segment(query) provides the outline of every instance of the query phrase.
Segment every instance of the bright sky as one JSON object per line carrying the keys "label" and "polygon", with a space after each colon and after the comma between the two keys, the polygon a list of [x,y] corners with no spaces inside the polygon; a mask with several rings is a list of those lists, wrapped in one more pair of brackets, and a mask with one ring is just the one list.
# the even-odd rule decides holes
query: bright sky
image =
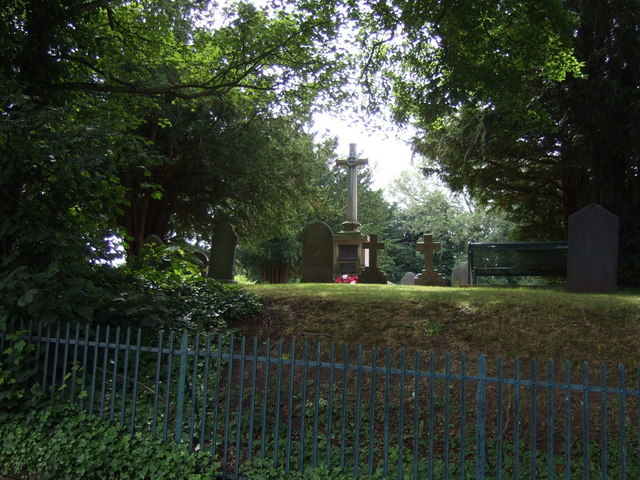
{"label": "bright sky", "polygon": [[384,130],[366,127],[365,122],[361,123],[335,118],[328,114],[316,114],[314,131],[321,133],[325,132],[329,135],[338,138],[337,152],[340,158],[347,157],[349,153],[349,144],[356,143],[359,158],[367,158],[372,169],[374,187],[384,189],[388,198],[387,186],[404,170],[412,169],[412,155],[410,147],[406,143],[412,134],[409,130],[401,131],[390,127]]}

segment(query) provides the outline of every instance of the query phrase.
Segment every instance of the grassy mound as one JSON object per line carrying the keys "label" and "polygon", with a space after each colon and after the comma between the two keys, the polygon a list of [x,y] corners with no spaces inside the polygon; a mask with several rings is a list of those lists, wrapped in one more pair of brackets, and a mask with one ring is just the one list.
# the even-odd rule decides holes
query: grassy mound
{"label": "grassy mound", "polygon": [[626,292],[610,295],[574,294],[559,290],[526,288],[449,288],[406,286],[319,284],[288,284],[284,285],[254,285],[247,288],[263,298],[264,310],[251,320],[238,325],[242,333],[252,336],[305,340],[315,342],[398,348],[414,350],[477,354],[482,353],[493,356],[564,360],[576,363],[587,361],[593,364],[601,362],[614,366],[622,363],[629,367],[639,365],[640,313],[640,293]]}

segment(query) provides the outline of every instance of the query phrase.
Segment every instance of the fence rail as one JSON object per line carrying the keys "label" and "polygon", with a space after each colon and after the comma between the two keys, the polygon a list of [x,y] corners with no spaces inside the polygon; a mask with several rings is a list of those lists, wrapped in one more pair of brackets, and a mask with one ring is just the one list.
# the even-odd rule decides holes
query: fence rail
{"label": "fence rail", "polygon": [[[21,329],[33,344],[42,387],[94,414],[137,431],[146,431],[153,437],[184,444],[190,451],[205,451],[222,464],[223,478],[241,479],[245,462],[264,458],[289,471],[324,465],[351,471],[355,479],[375,474],[396,479],[631,479],[640,478],[640,370],[630,371],[621,366],[614,370],[553,362],[488,360],[483,354],[469,362],[466,356],[439,355],[327,345],[203,335],[166,333],[150,334],[137,330],[85,325],[48,326],[32,325]],[[6,347],[6,335],[0,332],[0,351]]]}

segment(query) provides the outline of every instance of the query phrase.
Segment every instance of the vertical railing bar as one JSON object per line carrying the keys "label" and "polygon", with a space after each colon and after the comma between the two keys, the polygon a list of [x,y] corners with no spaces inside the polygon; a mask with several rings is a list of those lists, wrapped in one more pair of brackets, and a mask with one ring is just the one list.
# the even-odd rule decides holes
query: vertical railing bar
{"label": "vertical railing bar", "polygon": [[71,327],[70,322],[66,322],[65,333],[64,347],[64,351],[62,363],[62,372],[60,390],[61,388],[61,399],[66,397],[65,393],[68,387],[67,382],[67,366],[68,358],[69,346],[71,335]]}
{"label": "vertical railing bar", "polygon": [[112,378],[111,385],[111,398],[110,405],[109,422],[113,422],[115,414],[116,393],[117,389],[117,376],[119,359],[120,337],[120,326],[116,327],[114,350],[114,361]]}
{"label": "vertical railing bar", "polygon": [[105,341],[102,368],[101,390],[100,407],[100,418],[104,418],[105,401],[107,385],[108,367],[108,363],[110,344],[110,327],[108,324],[105,333]]}
{"label": "vertical railing bar", "polygon": [[42,390],[46,392],[47,388],[48,367],[50,351],[51,337],[51,325],[47,326],[45,353],[45,358],[43,372],[42,386]]}
{"label": "vertical railing bar", "polygon": [[266,444],[267,416],[268,398],[269,400],[268,392],[269,394],[270,372],[271,340],[267,339],[265,350],[265,362],[263,376],[264,374],[263,385],[263,397],[261,421],[261,432],[260,455],[260,459],[264,459],[266,451]]}
{"label": "vertical railing bar", "polygon": [[[37,359],[41,358],[40,357],[41,350],[41,346],[44,340],[43,341],[42,334],[42,330],[43,326],[42,321],[38,321],[37,334],[38,340],[36,344],[35,357]],[[4,347],[3,347],[0,351],[4,351]],[[4,336],[2,336],[3,341],[4,343]]]}
{"label": "vertical railing bar", "polygon": [[412,479],[417,480],[418,478],[419,443],[420,433],[419,421],[420,417],[420,365],[421,357],[420,352],[416,350],[414,356],[414,393],[413,416],[413,426],[412,430],[413,434],[413,445],[412,454],[413,458]]}
{"label": "vertical railing bar", "polygon": [[608,458],[607,451],[608,447],[607,442],[608,442],[607,427],[607,394],[606,390],[607,386],[606,373],[606,366],[601,363],[600,371],[601,389],[602,387],[601,400],[601,436],[602,434],[601,443],[601,469],[602,473],[601,478],[604,479],[608,478]]}
{"label": "vertical railing bar", "polygon": [[362,378],[362,346],[358,344],[357,353],[356,381],[355,414],[355,422],[354,443],[353,448],[354,466],[353,475],[356,480],[359,478],[359,465],[360,461],[359,457],[360,443],[361,415],[361,400]]}
{"label": "vertical railing bar", "polygon": [[590,441],[589,434],[590,424],[589,420],[590,414],[590,406],[589,402],[590,396],[589,382],[588,365],[587,361],[582,363],[582,382],[584,387],[583,400],[583,440],[582,444],[583,452],[583,480],[588,480],[589,478]]}
{"label": "vertical railing bar", "polygon": [[346,432],[347,404],[347,390],[349,370],[349,350],[346,344],[343,349],[343,364],[342,393],[341,402],[342,406],[341,411],[340,445],[340,468],[345,468]]}
{"label": "vertical railing bar", "polygon": [[80,341],[80,324],[76,322],[75,327],[75,334],[73,351],[72,358],[72,367],[71,384],[69,400],[73,401],[75,394],[75,389],[77,377],[77,372],[79,368],[81,368],[78,364],[78,353]]}
{"label": "vertical railing bar", "polygon": [[376,389],[377,381],[377,351],[375,347],[371,348],[371,365],[372,369],[371,374],[370,400],[369,413],[369,433],[368,474],[373,476],[375,454],[374,449],[375,443],[376,409],[377,397],[376,399],[377,387]]}
{"label": "vertical railing bar", "polygon": [[93,414],[94,403],[95,399],[95,391],[97,372],[97,367],[100,348],[99,349],[100,333],[100,327],[99,323],[96,327],[95,338],[95,342],[93,354],[93,361],[91,382],[90,386],[89,401],[89,407],[88,411],[89,415]]}
{"label": "vertical railing bar", "polygon": [[504,391],[503,360],[502,356],[498,356],[497,379],[497,401],[498,405],[497,412],[497,436],[498,434],[497,443],[497,480],[502,480],[503,460],[503,450],[504,428],[503,408],[504,398]]}
{"label": "vertical railing bar", "polygon": [[59,323],[56,328],[56,333],[54,343],[54,355],[51,376],[52,380],[51,385],[51,394],[54,395],[57,384],[57,374],[56,376],[59,353],[59,349],[60,339],[61,331],[60,333],[61,326]]}
{"label": "vertical railing bar", "polygon": [[303,355],[302,378],[301,386],[302,390],[301,395],[301,403],[300,424],[299,433],[300,431],[299,446],[299,457],[298,468],[300,472],[304,472],[304,448],[306,424],[305,422],[306,412],[307,381],[307,376],[309,367],[308,354],[308,343],[305,341],[303,345]]}
{"label": "vertical railing bar", "polygon": [[139,374],[139,370],[141,343],[141,339],[142,331],[138,327],[136,335],[136,352],[134,358],[134,370],[132,390],[131,406],[130,427],[129,431],[132,436],[135,429],[135,424],[137,405],[137,394]]}
{"label": "vertical railing bar", "polygon": [[155,441],[157,432],[157,424],[158,406],[160,395],[160,377],[162,358],[163,337],[164,331],[160,330],[158,335],[157,348],[156,362],[155,377],[155,383],[153,405],[153,415],[151,425],[151,429],[152,437]]}
{"label": "vertical railing bar", "polygon": [[331,458],[333,421],[333,397],[335,369],[335,346],[332,342],[330,346],[329,365],[329,373],[328,396],[327,424],[326,427],[326,464],[330,470],[332,466]]}
{"label": "vertical railing bar", "polygon": [[84,410],[85,404],[85,397],[87,396],[86,387],[86,382],[88,363],[89,331],[89,323],[86,323],[84,330],[85,330],[83,350],[83,364],[82,369],[81,388],[80,409]]}
{"label": "vertical railing bar", "polygon": [[201,409],[200,428],[199,439],[200,451],[204,453],[206,430],[206,426],[208,413],[207,409],[208,401],[208,390],[211,362],[211,335],[206,333],[206,341],[204,365],[203,379],[202,396]]}
{"label": "vertical railing bar", "polygon": [[400,349],[400,376],[399,393],[398,397],[399,401],[398,424],[398,459],[397,474],[399,479],[403,480],[404,476],[404,459],[403,455],[404,453],[403,449],[404,445],[404,422],[405,390],[405,383],[407,371],[406,370],[406,353],[404,349]]}
{"label": "vertical railing bar", "polygon": [[314,385],[314,401],[313,424],[313,439],[312,462],[312,467],[315,468],[318,466],[318,447],[319,425],[320,380],[321,366],[321,346],[320,342],[316,342],[316,357]]}
{"label": "vertical railing bar", "polygon": [[564,396],[565,436],[565,476],[566,480],[570,480],[571,476],[571,400],[571,376],[570,365],[568,361],[564,361],[564,388],[565,392]]}
{"label": "vertical railing bar", "polygon": [[429,411],[429,423],[428,446],[429,453],[428,458],[429,458],[428,471],[428,479],[433,480],[434,468],[434,446],[435,424],[435,351],[430,351],[429,368],[429,395],[428,399]]}
{"label": "vertical railing bar", "polygon": [[189,434],[188,451],[191,453],[194,449],[195,425],[195,419],[197,407],[198,368],[200,357],[200,332],[196,332],[194,343],[194,350],[192,371],[191,378],[191,403],[189,415]]}
{"label": "vertical railing bar", "polygon": [[385,351],[385,376],[384,399],[384,416],[383,439],[383,476],[388,476],[389,468],[389,452],[390,420],[390,387],[391,365],[390,349],[388,347]]}
{"label": "vertical railing bar", "polygon": [[223,446],[223,457],[222,466],[223,476],[227,478],[227,463],[229,451],[230,416],[231,414],[232,389],[233,383],[233,366],[235,346],[234,343],[234,337],[231,335],[229,342],[229,350],[226,391],[225,414],[224,419],[225,423],[224,427]]}
{"label": "vertical railing bar", "polygon": [[465,480],[465,467],[466,451],[465,447],[466,427],[466,380],[467,376],[466,367],[466,357],[465,353],[461,353],[461,368],[460,391],[460,404],[461,408],[460,427],[461,446],[460,449],[460,476],[461,480]]}
{"label": "vertical railing bar", "polygon": [[222,334],[217,334],[216,363],[215,380],[213,407],[214,407],[211,436],[211,458],[215,458],[215,454],[217,447],[218,421],[220,397],[219,396],[221,379],[222,374],[221,369],[221,364],[223,352],[222,351]]}
{"label": "vertical railing bar", "polygon": [[241,460],[242,459],[241,450],[242,429],[243,423],[243,414],[242,416],[243,408],[244,386],[244,373],[246,362],[246,337],[242,336],[241,340],[240,359],[240,365],[238,373],[239,377],[238,381],[239,385],[238,397],[236,437],[235,450],[235,473],[233,478],[237,480],[239,476]]}
{"label": "vertical railing bar", "polygon": [[553,442],[554,432],[554,396],[555,390],[553,385],[554,383],[554,362],[550,358],[547,362],[547,424],[547,476],[549,480],[553,479],[554,475],[554,469],[555,465],[554,458],[554,446]]}
{"label": "vertical railing bar", "polygon": [[531,454],[530,463],[530,470],[531,480],[537,480],[537,464],[536,460],[537,446],[537,364],[535,359],[531,359],[530,363],[531,389],[530,399],[531,403],[530,412],[530,456]]}
{"label": "vertical railing bar", "polygon": [[189,340],[187,332],[183,332],[181,339],[181,343],[179,353],[180,354],[178,374],[178,382],[176,396],[176,408],[175,431],[174,437],[175,443],[180,444],[182,441],[182,434],[184,426],[184,408],[187,367],[188,358]]}
{"label": "vertical railing bar", "polygon": [[283,339],[279,339],[278,344],[277,373],[276,378],[276,388],[275,411],[274,437],[273,458],[274,467],[278,467],[279,448],[280,432],[279,433],[280,425],[280,412],[281,408],[280,404],[281,398],[281,387],[283,363]]}
{"label": "vertical railing bar", "polygon": [[296,343],[294,338],[290,344],[289,382],[288,383],[288,400],[287,423],[286,446],[285,472],[290,473],[291,448],[292,444],[293,412],[294,386],[296,354]]}
{"label": "vertical railing bar", "polygon": [[450,353],[445,353],[445,390],[444,395],[445,397],[444,428],[444,479],[449,480],[450,466],[450,392],[450,382],[451,378],[450,365]]}
{"label": "vertical railing bar", "polygon": [[514,467],[513,465],[514,473],[514,480],[519,480],[520,456],[520,392],[520,377],[521,373],[520,366],[520,360],[517,356],[514,361],[515,374],[514,377]]}
{"label": "vertical railing bar", "polygon": [[478,377],[476,401],[477,414],[476,419],[477,424],[476,441],[476,480],[485,480],[486,476],[486,434],[487,400],[487,363],[485,355],[478,355],[477,368]]}
{"label": "vertical railing bar", "polygon": [[168,438],[169,416],[171,385],[174,351],[174,341],[175,337],[174,332],[170,332],[169,341],[169,349],[167,361],[165,396],[164,400],[165,402],[164,408],[163,431],[163,438],[164,442],[167,442]]}
{"label": "vertical railing bar", "polygon": [[121,401],[121,407],[119,420],[119,424],[122,426],[124,425],[124,421],[126,402],[126,395],[128,376],[128,366],[130,347],[130,336],[131,328],[127,326],[125,345],[124,358],[122,386]]}
{"label": "vertical railing bar", "polygon": [[251,379],[250,383],[251,393],[250,393],[249,410],[248,441],[247,450],[247,460],[251,461],[253,457],[254,426],[255,416],[255,406],[257,382],[258,343],[257,337],[254,337],[252,343],[252,351],[253,353],[252,358]]}
{"label": "vertical railing bar", "polygon": [[627,476],[627,453],[626,430],[626,381],[625,368],[623,364],[620,364],[618,370],[620,392],[619,395],[619,418],[620,440],[620,458],[621,462],[620,469],[621,480],[626,480]]}

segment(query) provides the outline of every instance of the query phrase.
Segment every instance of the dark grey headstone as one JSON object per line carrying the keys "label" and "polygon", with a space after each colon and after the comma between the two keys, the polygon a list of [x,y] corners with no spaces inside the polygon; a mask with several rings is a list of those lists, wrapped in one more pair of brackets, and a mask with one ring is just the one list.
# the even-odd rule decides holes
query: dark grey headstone
{"label": "dark grey headstone", "polygon": [[211,258],[209,262],[209,277],[225,283],[235,283],[233,269],[234,271],[235,258],[237,242],[237,236],[231,224],[227,222],[222,222],[216,229],[212,239],[212,243]]}
{"label": "dark grey headstone", "polygon": [[618,236],[619,220],[617,216],[596,204],[591,204],[569,217],[568,255],[567,276],[567,288],[573,292],[596,293],[608,293],[615,292],[617,288],[618,254]]}
{"label": "dark grey headstone", "polygon": [[468,274],[469,271],[467,263],[462,264],[458,265],[453,269],[451,276],[451,286],[456,287],[461,285],[465,285],[469,283]]}
{"label": "dark grey headstone", "polygon": [[331,283],[334,281],[333,276],[333,251],[334,245],[333,234],[329,226],[322,222],[315,222],[306,227],[303,234],[302,271],[301,283]]}

